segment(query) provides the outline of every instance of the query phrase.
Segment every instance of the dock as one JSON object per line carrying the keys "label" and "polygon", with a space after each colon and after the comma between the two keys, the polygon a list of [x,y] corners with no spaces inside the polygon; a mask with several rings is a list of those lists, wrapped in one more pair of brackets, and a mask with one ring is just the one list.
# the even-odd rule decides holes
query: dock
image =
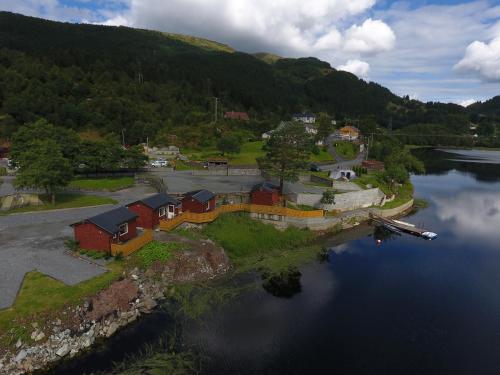
{"label": "dock", "polygon": [[391,230],[398,232],[402,232],[410,234],[415,236],[424,238],[428,240],[432,240],[437,238],[437,234],[433,232],[426,229],[419,228],[411,223],[407,223],[402,221],[389,219],[382,217],[372,213],[370,216],[373,221],[378,223]]}

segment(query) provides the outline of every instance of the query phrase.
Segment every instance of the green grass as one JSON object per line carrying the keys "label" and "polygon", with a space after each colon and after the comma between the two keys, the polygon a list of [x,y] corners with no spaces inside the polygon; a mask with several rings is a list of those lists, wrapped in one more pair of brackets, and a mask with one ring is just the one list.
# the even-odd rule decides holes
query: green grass
{"label": "green grass", "polygon": [[404,184],[398,189],[398,191],[394,200],[390,202],[388,202],[383,206],[380,208],[385,209],[390,209],[398,207],[410,201],[413,197],[413,191],[414,193],[413,185],[409,182]]}
{"label": "green grass", "polygon": [[244,143],[241,147],[240,154],[229,155],[229,160],[231,165],[257,165],[256,159],[259,157],[264,156],[264,152],[262,148],[264,144],[264,141],[258,141],[254,142],[250,142]]}
{"label": "green grass", "polygon": [[297,205],[291,202],[287,202],[287,207],[293,209],[303,211],[312,211],[317,209],[313,207],[308,205],[302,205],[304,204]]}
{"label": "green grass", "polygon": [[379,188],[384,194],[389,195],[393,195],[389,187],[382,178],[380,173],[375,172],[371,173],[365,174],[356,178],[351,181],[366,190],[370,184],[373,188]]}
{"label": "green grass", "polygon": [[77,178],[70,182],[69,187],[76,189],[96,191],[116,191],[131,187],[134,185],[134,177],[109,177],[107,178]]}
{"label": "green grass", "polygon": [[320,154],[314,155],[316,154],[311,154],[309,161],[314,163],[315,162],[330,162],[334,163],[336,161],[335,160],[331,154],[326,150],[325,149],[321,149],[319,153]]}
{"label": "green grass", "polygon": [[45,195],[41,195],[40,198],[43,204],[39,206],[29,206],[0,212],[0,215],[6,215],[14,213],[33,212],[60,209],[75,208],[111,204],[115,204],[118,202],[113,199],[108,197],[95,196],[91,195],[75,194],[62,193],[56,195],[56,202],[54,205],[50,202],[50,198]]}
{"label": "green grass", "polygon": [[109,272],[74,286],[69,286],[37,271],[30,272],[26,275],[14,305],[10,308],[0,311],[0,346],[4,347],[13,345],[20,337],[24,343],[29,342],[29,336],[33,330],[30,324],[24,323],[42,320],[46,318],[51,318],[52,314],[66,306],[71,306],[80,303],[84,297],[93,295],[106,288],[113,282],[119,278],[123,270],[124,263],[116,261],[107,265]]}
{"label": "green grass", "polygon": [[162,263],[167,261],[172,258],[173,251],[185,247],[185,245],[178,243],[173,242],[169,243],[164,243],[156,241],[152,241],[143,247],[137,252],[132,255],[132,260],[138,260],[140,266],[145,269],[149,268],[153,263],[160,262]]}
{"label": "green grass", "polygon": [[356,158],[358,154],[359,148],[360,147],[351,142],[345,141],[336,141],[335,144],[335,149],[337,153],[346,159],[351,160]]}
{"label": "green grass", "polygon": [[252,219],[246,214],[227,214],[220,217],[215,221],[209,224],[203,229],[203,233],[223,247],[238,272],[243,272],[255,269],[265,269],[271,271],[279,271],[293,265],[300,264],[315,257],[317,253],[311,244],[315,238],[315,234],[309,230],[290,227],[283,231],[278,230],[271,225]]}

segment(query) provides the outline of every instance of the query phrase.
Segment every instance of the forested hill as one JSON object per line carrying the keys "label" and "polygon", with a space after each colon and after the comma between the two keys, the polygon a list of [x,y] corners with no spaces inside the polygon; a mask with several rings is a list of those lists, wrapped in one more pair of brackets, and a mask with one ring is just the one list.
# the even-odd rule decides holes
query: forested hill
{"label": "forested hill", "polygon": [[326,112],[338,118],[369,118],[386,127],[390,120],[395,128],[420,123],[444,123],[464,130],[468,121],[466,111],[459,106],[434,103],[425,104],[398,97],[380,85],[366,82],[347,72],[336,71],[329,64],[314,58],[290,59],[261,54],[256,56],[238,52],[223,44],[198,38],[138,29],[54,22],[0,11],[0,138],[7,137],[21,125],[41,117],[56,125],[68,127],[78,131],[93,128],[117,133],[126,128],[128,139],[134,142],[156,137],[160,133],[196,135],[192,130],[208,125],[213,118],[214,96],[220,98],[220,113],[227,110],[245,110],[265,129],[297,111]]}

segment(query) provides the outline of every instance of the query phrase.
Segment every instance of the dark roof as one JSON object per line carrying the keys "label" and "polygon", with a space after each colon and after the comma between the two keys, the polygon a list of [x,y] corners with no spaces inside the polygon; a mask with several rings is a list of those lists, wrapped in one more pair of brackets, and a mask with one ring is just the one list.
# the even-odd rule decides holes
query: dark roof
{"label": "dark roof", "polygon": [[296,113],[292,116],[295,117],[317,117],[312,113],[308,112],[304,112],[302,113]]}
{"label": "dark roof", "polygon": [[175,198],[165,193],[159,193],[140,200],[141,201],[137,201],[140,202],[154,210],[168,205],[170,204],[177,205],[181,203]]}
{"label": "dark roof", "polygon": [[190,197],[202,203],[208,202],[210,200],[215,197],[215,194],[207,190],[202,189],[204,190],[198,190],[189,192],[185,194],[185,197]]}
{"label": "dark roof", "polygon": [[[139,216],[131,211],[124,207],[121,207],[114,209],[87,219],[86,221],[90,222],[111,234],[119,233],[119,225],[130,221],[137,218]],[[79,224],[80,223],[76,223],[72,225]]]}
{"label": "dark roof", "polygon": [[251,191],[253,192],[256,191],[263,191],[270,192],[279,191],[279,187],[269,182],[263,182],[254,186]]}

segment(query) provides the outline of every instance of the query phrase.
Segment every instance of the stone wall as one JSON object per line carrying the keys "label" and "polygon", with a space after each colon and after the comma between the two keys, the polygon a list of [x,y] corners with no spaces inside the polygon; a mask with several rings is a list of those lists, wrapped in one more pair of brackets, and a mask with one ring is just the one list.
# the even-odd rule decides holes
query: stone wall
{"label": "stone wall", "polygon": [[290,195],[290,199],[298,205],[305,205],[324,209],[328,211],[338,210],[339,211],[346,211],[380,205],[384,203],[385,194],[377,188],[364,190],[356,191],[339,194],[335,194],[335,204],[331,205],[324,205],[320,202],[322,198],[322,194],[306,194],[302,193]]}
{"label": "stone wall", "polygon": [[261,176],[261,170],[256,168],[231,168],[227,169],[213,169],[193,170],[191,175],[198,176]]}
{"label": "stone wall", "polygon": [[413,199],[408,202],[398,207],[391,209],[373,209],[372,212],[377,215],[383,217],[389,218],[390,217],[394,217],[402,214],[409,210],[413,207],[414,201]]}

